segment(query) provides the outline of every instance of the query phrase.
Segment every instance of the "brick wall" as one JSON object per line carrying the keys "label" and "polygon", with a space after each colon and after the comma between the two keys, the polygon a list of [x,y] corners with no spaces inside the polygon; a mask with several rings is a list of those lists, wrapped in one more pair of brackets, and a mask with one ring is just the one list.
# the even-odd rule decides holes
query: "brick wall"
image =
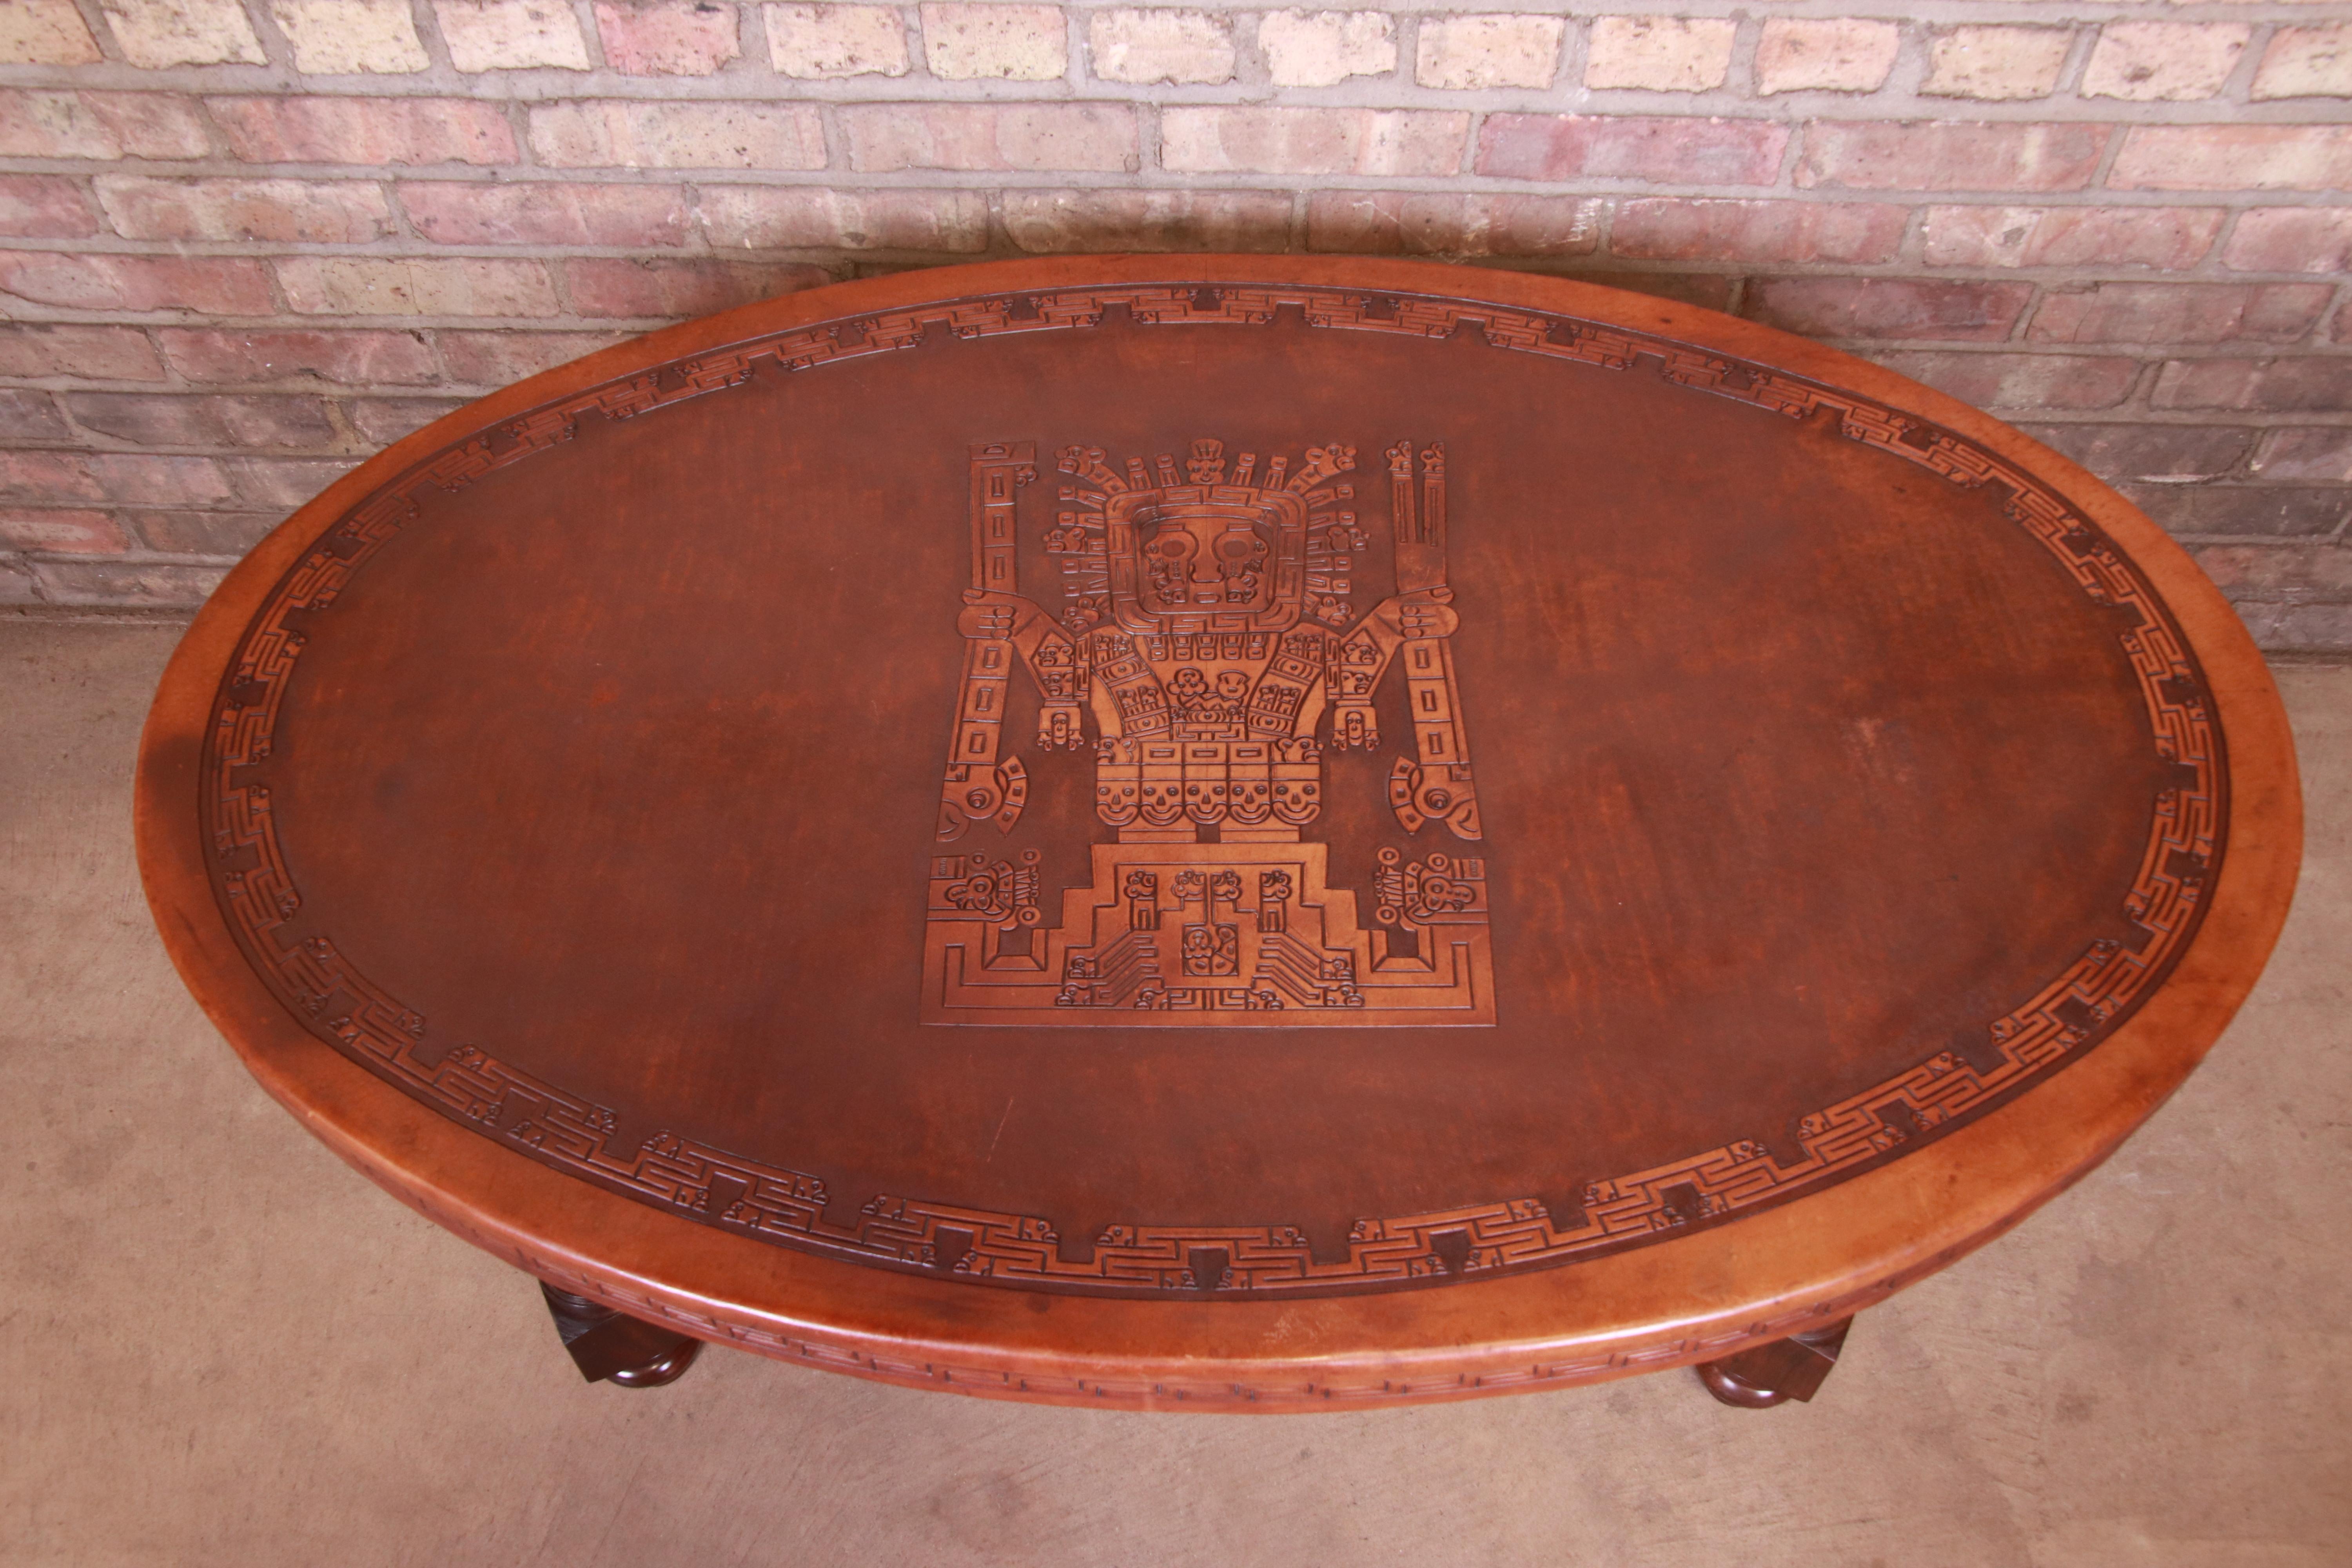
{"label": "brick wall", "polygon": [[906,265],[1119,247],[1425,254],[1587,277],[1703,303],[1834,342],[2004,415],[2116,483],[2196,549],[2274,651],[2352,653],[2352,317],[2343,284],[2352,233],[2352,5],[1931,0],[1457,11],[1415,5],[1331,11],[1034,5],[807,5],[704,0],[0,0],[0,596],[26,613],[185,612],[247,544],[357,458],[468,396],[649,328],[786,289]]}

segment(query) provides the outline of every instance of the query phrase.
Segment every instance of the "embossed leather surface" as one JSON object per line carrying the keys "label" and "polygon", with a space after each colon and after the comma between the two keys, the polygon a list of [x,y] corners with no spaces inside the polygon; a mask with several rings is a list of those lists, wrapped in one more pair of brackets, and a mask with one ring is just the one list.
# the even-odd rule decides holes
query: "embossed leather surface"
{"label": "embossed leather surface", "polygon": [[1231,1299],[1445,1284],[1648,1244],[1895,1160],[2097,1047],[2179,956],[2219,859],[2226,769],[2199,669],[2146,580],[2049,482],[1957,437],[1834,388],[1618,328],[1486,305],[1326,288],[1117,286],[971,299],[785,332],[625,380],[454,441],[331,527],[262,605],[225,683],[204,789],[217,895],[257,971],[323,1041],[524,1157],[774,1244],[1014,1288]]}

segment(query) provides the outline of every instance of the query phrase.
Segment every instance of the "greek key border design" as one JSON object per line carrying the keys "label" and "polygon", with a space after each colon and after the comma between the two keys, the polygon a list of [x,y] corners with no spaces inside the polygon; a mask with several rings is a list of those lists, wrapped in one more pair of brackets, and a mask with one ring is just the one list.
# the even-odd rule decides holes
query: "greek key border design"
{"label": "greek key border design", "polygon": [[[516,416],[415,464],[359,502],[284,574],[250,622],[221,685],[201,776],[208,861],[219,906],[257,973],[319,1037],[404,1091],[541,1163],[654,1205],[776,1245],[950,1278],[1090,1294],[1280,1296],[1392,1289],[1560,1264],[1719,1222],[1856,1173],[1982,1112],[2096,1046],[2156,989],[2195,932],[2223,848],[2227,782],[2222,739],[2206,682],[2176,622],[2143,575],[2087,518],[2037,476],[1949,431],[1863,397],[1774,369],[1632,329],[1475,301],[1325,286],[1085,286],[955,300],[799,327],[629,375]],[[1970,489],[1996,486],[2006,515],[2045,548],[2092,603],[2114,612],[2172,784],[2157,795],[2151,829],[2125,911],[2143,935],[2134,946],[2103,938],[1990,1029],[1982,1067],[1950,1050],[1802,1119],[1793,1164],[1748,1140],[1588,1184],[1579,1215],[1558,1216],[1533,1196],[1356,1222],[1344,1258],[1318,1258],[1299,1228],[1260,1225],[1108,1226],[1085,1248],[1066,1249],[1054,1221],[909,1196],[876,1194],[852,1224],[831,1220],[824,1179],[663,1131],[633,1151],[614,1145],[615,1114],[467,1044],[427,1063],[416,1054],[425,1020],[360,972],[324,932],[305,927],[265,775],[279,710],[309,634],[289,618],[326,612],[355,574],[419,513],[421,501],[573,438],[583,417],[633,418],[743,384],[755,374],[793,374],[917,346],[936,332],[960,339],[1097,326],[1116,312],[1137,323],[1266,325],[1287,311],[1312,327],[1442,339],[1474,329],[1493,347],[1662,379],[1799,420],[1826,416],[1843,434]]]}

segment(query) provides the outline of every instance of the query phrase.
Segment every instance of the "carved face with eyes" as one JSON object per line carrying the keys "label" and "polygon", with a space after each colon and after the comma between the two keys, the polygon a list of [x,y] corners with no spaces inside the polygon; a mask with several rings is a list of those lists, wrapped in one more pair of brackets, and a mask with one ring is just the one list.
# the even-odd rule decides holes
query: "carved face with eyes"
{"label": "carved face with eyes", "polygon": [[1271,548],[1246,516],[1192,514],[1165,516],[1140,539],[1142,599],[1147,607],[1160,613],[1225,613],[1259,611],[1269,604],[1267,563]]}
{"label": "carved face with eyes", "polygon": [[1303,610],[1306,507],[1300,497],[1285,492],[1179,487],[1171,489],[1115,494],[1106,508],[1113,616],[1131,631],[1150,632],[1212,625],[1275,629],[1293,624]]}

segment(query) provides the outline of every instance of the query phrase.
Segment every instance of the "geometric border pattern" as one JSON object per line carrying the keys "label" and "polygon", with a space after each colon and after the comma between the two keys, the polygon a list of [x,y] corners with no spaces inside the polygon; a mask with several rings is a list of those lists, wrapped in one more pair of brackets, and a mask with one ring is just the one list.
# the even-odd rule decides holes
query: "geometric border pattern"
{"label": "geometric border pattern", "polygon": [[[321,1039],[397,1088],[526,1155],[606,1188],[761,1240],[855,1261],[1019,1288],[1117,1296],[1252,1299],[1396,1289],[1560,1264],[1725,1221],[1864,1171],[1989,1110],[2097,1045],[2156,989],[2193,935],[2225,846],[2227,763],[2208,687],[2175,620],[2137,566],[2045,481],[1963,437],[1849,392],[1654,334],[1556,314],[1412,293],[1282,285],[1118,285],[1044,289],[950,300],[794,328],[638,373],[527,412],[416,463],[359,502],[287,571],[251,619],[221,684],[201,775],[208,862],[219,907],[257,975]],[[2149,836],[2124,910],[2137,936],[2095,942],[2021,1006],[1990,1024],[1981,1050],[1947,1051],[1803,1119],[1792,1163],[1748,1141],[1590,1184],[1573,1215],[1523,1196],[1424,1214],[1358,1219],[1342,1257],[1318,1257],[1297,1227],[1259,1225],[1114,1226],[1072,1247],[1049,1216],[1003,1214],[918,1196],[873,1195],[853,1221],[833,1219],[824,1180],[662,1131],[635,1149],[616,1145],[614,1113],[467,1044],[427,1062],[417,1053],[425,1020],[369,979],[310,921],[287,870],[268,780],[278,714],[307,639],[352,576],[419,513],[419,502],[572,438],[583,417],[633,418],[742,384],[758,371],[788,374],[915,346],[935,333],[959,338],[1083,329],[1118,314],[1137,323],[1267,325],[1286,313],[1312,327],[1444,338],[1475,330],[1492,347],[1644,374],[1797,419],[1831,418],[1840,432],[1966,488],[1993,487],[2009,519],[2046,549],[2089,601],[2113,613],[2171,781],[2154,799]]]}

